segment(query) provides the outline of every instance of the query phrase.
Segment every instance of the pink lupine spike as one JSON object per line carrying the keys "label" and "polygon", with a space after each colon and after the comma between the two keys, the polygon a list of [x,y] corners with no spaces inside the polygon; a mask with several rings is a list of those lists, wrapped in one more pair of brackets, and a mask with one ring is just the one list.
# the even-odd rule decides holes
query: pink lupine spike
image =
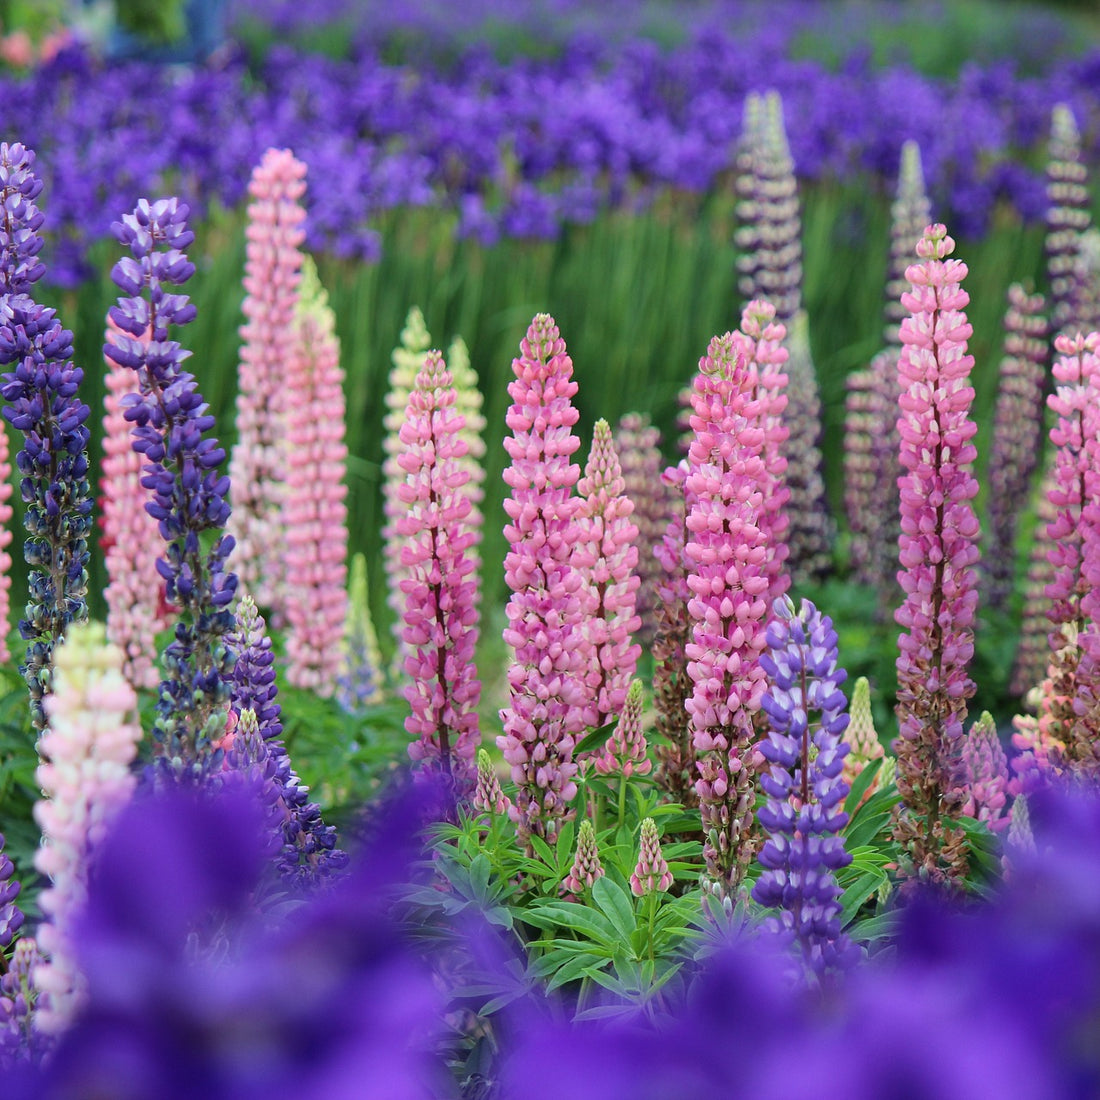
{"label": "pink lupine spike", "polygon": [[633,504],[626,495],[618,457],[607,421],[600,419],[595,426],[594,437],[584,477],[577,483],[581,501],[576,513],[580,531],[571,564],[583,573],[585,609],[584,635],[587,667],[584,678],[587,696],[584,719],[588,726],[600,727],[621,711],[642,649],[630,639],[641,623],[634,609],[639,579],[636,574],[638,529],[632,518]]}
{"label": "pink lupine spike", "polygon": [[972,331],[963,312],[970,299],[960,285],[968,270],[960,260],[948,259],[955,245],[942,225],[931,225],[917,245],[918,262],[906,271],[913,289],[901,299],[911,314],[901,325],[899,421],[903,475],[899,480],[902,532],[899,540],[900,582],[905,597],[894,618],[904,632],[899,636],[897,716],[897,785],[902,800],[895,814],[894,834],[907,855],[902,873],[941,884],[960,880],[966,871],[966,839],[956,821],[966,797],[961,761],[966,701],[975,691],[967,669],[974,649],[978,523],[971,503],[979,488],[970,468],[977,454],[972,441],[976,427],[969,414],[974,392],[968,377],[974,361],[965,348]]}
{"label": "pink lupine spike", "polygon": [[1011,761],[1013,776],[1008,785],[1009,792],[1015,796],[1030,793],[1052,777],[1064,775],[1069,767],[1067,748],[1072,732],[1069,726],[1072,716],[1078,648],[1077,629],[1072,623],[1061,626],[1062,646],[1051,655],[1046,677],[1028,693],[1026,701],[1035,713],[1015,716],[1012,723],[1015,730],[1011,741],[1017,750]]}
{"label": "pink lupine spike", "polygon": [[586,889],[591,889],[596,880],[604,876],[605,872],[600,859],[596,837],[593,826],[586,820],[581,823],[578,833],[576,854],[571,870],[562,883],[562,891],[580,896]]}
{"label": "pink lupine spike", "polygon": [[639,858],[630,879],[631,892],[639,898],[655,892],[664,892],[670,889],[673,879],[660,847],[660,837],[654,820],[647,816],[641,824]]}
{"label": "pink lupine spike", "polygon": [[409,747],[410,758],[441,771],[460,798],[473,793],[480,736],[478,713],[481,687],[474,661],[478,632],[475,566],[469,552],[474,537],[469,525],[471,502],[462,490],[470,475],[460,464],[467,452],[461,434],[465,421],[456,411],[453,381],[440,352],[430,351],[417,377],[399,435],[404,449],[399,461],[407,476],[399,496],[408,511],[396,522],[397,532],[404,540],[401,563],[407,577],[400,584],[405,597],[403,641],[406,647],[406,697],[412,710],[405,727],[417,739]]}
{"label": "pink lupine spike", "polygon": [[281,505],[287,467],[282,445],[288,391],[285,375],[287,354],[292,342],[302,257],[306,165],[287,150],[266,150],[250,179],[243,312],[237,405],[237,438],[228,467],[232,488],[232,517],[228,528],[236,541],[235,565],[242,593],[249,592],[262,607],[281,609],[284,571]]}
{"label": "pink lupine spike", "polygon": [[346,414],[339,344],[333,315],[311,259],[305,258],[292,342],[289,350],[285,384],[294,397],[285,411],[285,444],[287,459],[283,516],[285,527],[285,578],[283,584],[283,608],[286,617],[287,683],[328,698],[335,692],[341,672],[343,634],[348,614],[347,569],[346,445],[344,441]]}
{"label": "pink lupine spike", "polygon": [[602,753],[594,762],[595,770],[602,775],[619,774],[627,778],[633,775],[644,775],[650,772],[652,764],[647,755],[648,748],[641,722],[643,698],[643,688],[641,680],[634,680],[629,688],[616,729],[606,743]]}
{"label": "pink lupine spike", "polygon": [[1006,755],[998,737],[995,721],[987,710],[973,724],[964,742],[963,755],[968,796],[963,812],[984,822],[995,832],[1001,832],[1009,826],[1007,808],[1008,768]]}
{"label": "pink lupine spike", "polygon": [[578,467],[568,461],[580,444],[572,430],[579,416],[571,400],[577,389],[572,364],[556,324],[548,314],[536,315],[513,363],[515,378],[508,386],[513,402],[505,418],[513,434],[504,442],[512,463],[502,474],[512,493],[503,503],[509,520],[504,533],[511,547],[505,558],[505,577],[511,591],[504,639],[514,649],[515,659],[508,671],[509,705],[501,710],[504,733],[497,740],[518,789],[512,814],[520,841],[526,845],[531,834],[552,841],[577,792],[573,748],[584,719],[583,577],[570,563],[581,530],[576,521]]}
{"label": "pink lupine spike", "polygon": [[477,755],[477,777],[473,803],[474,809],[481,812],[502,815],[508,812],[511,803],[502,791],[499,780],[488,753],[485,749],[479,749]]}

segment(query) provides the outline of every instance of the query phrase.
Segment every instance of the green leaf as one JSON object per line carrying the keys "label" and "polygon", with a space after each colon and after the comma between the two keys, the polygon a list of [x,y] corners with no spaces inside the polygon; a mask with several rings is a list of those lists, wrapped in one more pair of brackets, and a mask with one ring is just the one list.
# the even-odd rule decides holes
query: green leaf
{"label": "green leaf", "polygon": [[562,901],[545,904],[518,912],[516,916],[523,921],[538,927],[552,930],[565,928],[578,932],[599,943],[610,946],[617,941],[616,929],[605,916],[581,904]]}
{"label": "green leaf", "polygon": [[629,943],[636,927],[636,922],[633,904],[624,890],[605,875],[596,881],[592,888],[593,901],[615,928],[624,942]]}
{"label": "green leaf", "polygon": [[542,838],[535,835],[531,835],[530,840],[533,848],[546,865],[552,868],[556,871],[558,865],[556,855]]}
{"label": "green leaf", "polygon": [[871,870],[863,873],[845,889],[841,897],[842,913],[842,925],[846,925],[856,914],[867,900],[874,895],[881,885],[888,881],[886,874],[879,870]]}
{"label": "green leaf", "polygon": [[593,729],[582,738],[574,747],[573,754],[575,759],[581,754],[602,748],[613,733],[618,723],[618,718],[615,719],[597,728]]}
{"label": "green leaf", "polygon": [[892,938],[896,933],[900,915],[897,911],[889,911],[857,922],[847,929],[847,933],[853,940],[863,943],[871,943],[878,940]]}
{"label": "green leaf", "polygon": [[568,821],[562,826],[558,835],[555,849],[556,853],[556,868],[563,876],[568,873],[571,864],[574,847],[575,829],[573,821]]}
{"label": "green leaf", "polygon": [[852,784],[844,805],[844,812],[852,817],[858,808],[863,796],[869,788],[880,770],[884,758],[880,757],[865,765]]}

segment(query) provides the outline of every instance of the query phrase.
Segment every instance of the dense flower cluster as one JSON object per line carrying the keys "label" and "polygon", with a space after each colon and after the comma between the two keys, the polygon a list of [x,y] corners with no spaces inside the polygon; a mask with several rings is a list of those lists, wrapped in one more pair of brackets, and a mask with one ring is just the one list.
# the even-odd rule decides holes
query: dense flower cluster
{"label": "dense flower cluster", "polygon": [[336,699],[345,712],[354,713],[381,700],[383,692],[383,660],[370,608],[366,556],[358,551],[352,558],[347,603],[348,607],[343,640],[343,664],[337,683]]}
{"label": "dense flower cluster", "polygon": [[576,853],[569,873],[563,881],[562,886],[563,890],[575,895],[580,895],[606,873],[600,859],[596,837],[591,822],[584,820],[578,831]]}
{"label": "dense flower cluster", "polygon": [[630,879],[631,890],[634,895],[640,897],[654,893],[667,891],[674,880],[660,847],[660,837],[655,821],[650,817],[645,817],[641,825],[638,860]]}
{"label": "dense flower cluster", "polygon": [[985,822],[995,831],[1002,831],[1010,825],[1007,809],[1008,768],[1006,755],[1000,741],[994,720],[988,712],[984,712],[973,724],[963,744],[963,756],[968,796],[963,813]]}

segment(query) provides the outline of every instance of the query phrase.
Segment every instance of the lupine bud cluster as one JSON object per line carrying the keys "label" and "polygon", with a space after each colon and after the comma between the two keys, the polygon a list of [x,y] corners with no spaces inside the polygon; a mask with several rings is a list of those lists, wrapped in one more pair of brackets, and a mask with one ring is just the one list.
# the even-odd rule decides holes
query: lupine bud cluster
{"label": "lupine bud cluster", "polygon": [[[116,263],[111,276],[124,293],[109,313],[119,331],[111,333],[103,351],[113,362],[136,371],[141,389],[126,400],[126,418],[133,424],[133,448],[146,458],[142,486],[152,494],[146,510],[155,518],[168,549],[156,566],[165,583],[165,599],[180,610],[174,636],[164,652],[166,678],[161,681],[154,733],[159,773],[164,777],[200,776],[219,769],[221,762],[214,745],[223,725],[232,660],[223,638],[234,622],[230,605],[238,578],[224,566],[235,542],[224,531],[230,512],[226,499],[230,480],[218,472],[226,454],[207,433],[215,424],[191,374],[181,368],[188,353],[170,336],[171,326],[189,323],[197,314],[188,297],[165,289],[186,282],[195,271],[184,251],[194,238],[186,223],[188,207],[168,197],[151,203],[144,199],[113,228],[116,238],[133,253]],[[205,552],[201,541],[207,532],[214,532],[213,542]]]}
{"label": "lupine bud cluster", "polygon": [[964,742],[963,755],[968,796],[962,812],[984,822],[997,833],[1007,828],[1010,820],[1007,813],[1008,767],[1006,755],[999,739],[994,718],[986,710],[973,724]]}
{"label": "lupine bud cluster", "polygon": [[591,889],[596,880],[604,876],[605,872],[600,859],[596,837],[593,826],[586,820],[581,823],[578,833],[576,853],[570,872],[562,882],[563,891],[576,895],[582,894],[585,889]]}
{"label": "lupine bud cluster", "polygon": [[512,813],[521,843],[533,834],[552,841],[577,792],[573,754],[576,737],[583,727],[585,656],[581,643],[584,612],[583,576],[570,565],[580,533],[573,493],[580,469],[569,461],[580,444],[572,429],[579,416],[571,400],[577,389],[572,364],[553,318],[542,313],[534,318],[512,367],[516,377],[508,386],[513,403],[505,419],[513,434],[504,443],[512,462],[503,475],[512,495],[503,502],[509,521],[504,530],[510,547],[505,559],[505,577],[511,591],[504,639],[513,649],[516,657],[508,672],[509,704],[501,711],[504,733],[497,741],[518,788]]}
{"label": "lupine bud cluster", "polygon": [[581,501],[576,513],[579,535],[571,564],[582,573],[584,584],[585,616],[584,637],[587,666],[584,677],[589,704],[584,715],[585,725],[600,727],[621,711],[642,649],[630,639],[641,623],[635,612],[635,596],[639,581],[634,572],[638,561],[637,526],[632,520],[633,504],[626,495],[618,456],[607,421],[600,419],[595,425],[593,441],[584,475],[577,486]]}
{"label": "lupine bud cluster", "polygon": [[346,414],[339,344],[335,331],[335,320],[311,258],[304,262],[284,386],[293,397],[283,415],[286,461],[282,522],[285,528],[282,604],[287,624],[287,682],[295,687],[311,689],[324,698],[333,694],[340,673],[341,645],[348,610],[346,563],[348,538],[345,476],[347,449],[344,439]]}
{"label": "lupine bud cluster", "polygon": [[902,800],[896,812],[894,834],[907,854],[906,874],[940,884],[960,879],[966,871],[966,837],[956,822],[966,798],[961,759],[966,701],[975,691],[967,669],[974,649],[978,523],[971,503],[979,488],[970,468],[976,453],[972,441],[976,427],[969,414],[974,392],[968,380],[973,361],[965,348],[972,331],[963,312],[970,299],[960,285],[968,270],[960,260],[948,259],[955,245],[942,225],[928,226],[916,249],[920,261],[906,272],[913,289],[901,299],[911,314],[901,325],[899,427],[904,475],[899,481],[901,501],[900,580],[905,599],[894,615],[899,626],[898,693],[897,785]]}
{"label": "lupine bud cluster", "polygon": [[465,422],[455,410],[454,382],[439,351],[429,351],[410,395],[407,413],[399,434],[404,449],[399,460],[407,478],[398,495],[407,512],[395,524],[397,533],[405,542],[400,560],[403,568],[405,668],[409,678],[404,691],[412,711],[404,726],[416,740],[408,747],[411,758],[442,773],[460,797],[469,794],[475,782],[476,752],[480,739],[477,711],[481,687],[474,662],[478,631],[475,566],[467,553],[475,539],[470,525],[471,501],[462,491],[469,473],[459,464],[468,451],[460,434]]}
{"label": "lupine bud cluster", "polygon": [[16,457],[27,536],[23,552],[30,569],[26,616],[18,626],[28,645],[21,671],[29,688],[32,719],[38,730],[45,728],[44,698],[50,691],[53,649],[70,623],[87,618],[87,539],[92,527],[87,448],[89,409],[77,397],[84,371],[72,365],[72,333],[62,328],[54,310],[41,306],[29,294],[45,268],[35,259],[43,244],[38,232],[45,218],[34,203],[43,186],[33,171],[34,153],[19,144],[0,143],[0,206],[5,214],[0,225],[0,365],[12,368],[0,377],[0,393],[6,402],[2,415],[25,439]]}
{"label": "lupine bud cluster", "polygon": [[1004,354],[1001,361],[989,462],[988,522],[985,529],[986,545],[983,549],[984,598],[990,607],[1005,609],[1014,586],[1015,544],[1020,502],[1028,499],[1042,449],[1043,396],[1046,373],[1048,323],[1044,315],[1045,301],[1042,295],[1029,295],[1019,283],[1010,285],[1005,322]]}
{"label": "lupine bud cluster", "polygon": [[296,404],[287,371],[294,346],[295,313],[301,271],[305,213],[302,203],[306,188],[306,166],[289,151],[268,148],[250,179],[243,310],[236,423],[237,435],[230,462],[233,512],[230,529],[238,545],[238,570],[243,587],[265,607],[281,607],[281,586],[286,567],[282,550],[285,521],[281,513],[283,491],[290,467],[284,449],[284,413]]}
{"label": "lupine bud cluster", "polygon": [[494,767],[486,749],[479,749],[477,755],[477,777],[473,803],[474,809],[480,812],[502,815],[508,812],[510,801],[503,793]]}
{"label": "lupine bud cluster", "polygon": [[[884,757],[885,751],[875,728],[871,705],[869,680],[865,677],[860,677],[854,682],[850,707],[850,721],[845,735],[849,749],[844,761],[843,780],[850,786],[868,765]],[[867,793],[884,785],[881,765],[880,770]]]}
{"label": "lupine bud cluster", "polygon": [[35,971],[35,983],[41,995],[36,1024],[44,1031],[55,1032],[66,1026],[79,1004],[81,983],[75,958],[74,922],[84,901],[91,853],[102,840],[112,819],[130,799],[136,781],[130,770],[142,732],[137,719],[137,697],[122,673],[123,654],[118,647],[108,643],[101,624],[78,624],[69,630],[65,644],[55,651],[55,690],[45,702],[49,725],[39,744],[44,761],[38,768],[35,777],[45,797],[35,805],[35,818],[43,831],[43,844],[36,853],[35,867],[50,879],[50,886],[40,894],[40,905],[47,918],[38,928],[38,942],[48,961]]}
{"label": "lupine bud cluster", "polygon": [[645,817],[641,825],[640,840],[638,861],[630,878],[631,891],[637,898],[658,892],[665,892],[669,890],[674,880],[661,850],[659,833],[655,821],[650,817]]}
{"label": "lupine bud cluster", "polygon": [[891,208],[891,239],[886,290],[885,315],[886,319],[885,340],[887,348],[901,349],[900,325],[909,314],[900,300],[910,288],[906,272],[917,244],[931,220],[931,205],[926,191],[920,149],[916,141],[908,140],[902,145],[896,196]]}
{"label": "lupine bud cluster", "polygon": [[649,773],[653,763],[648,759],[646,739],[642,729],[641,718],[643,699],[643,686],[641,680],[634,680],[631,684],[622,707],[622,711],[615,730],[605,745],[602,753],[594,761],[595,770],[602,775],[619,774],[627,778],[633,775],[644,775]]}
{"label": "lupine bud cluster", "polygon": [[771,766],[759,778],[767,799],[757,816],[768,835],[758,858],[764,868],[753,889],[753,898],[780,911],[765,926],[795,945],[808,969],[819,977],[829,970],[846,968],[856,962],[858,951],[840,929],[840,889],[834,874],[852,861],[840,834],[848,819],[842,808],[849,789],[842,776],[847,746],[843,739],[848,723],[845,698],[840,688],[847,674],[838,667],[837,636],[830,620],[805,599],[797,612],[789,599],[777,600],[766,635],[768,648],[759,660],[770,681],[761,704],[769,719],[769,733],[759,750]]}
{"label": "lupine bud cluster", "polygon": [[342,671],[337,684],[336,702],[347,712],[354,713],[381,700],[383,693],[382,655],[370,610],[366,556],[358,551],[352,558],[348,596],[348,609],[343,642],[344,653]]}
{"label": "lupine bud cluster", "polygon": [[266,830],[267,852],[274,857],[284,846],[284,825],[289,815],[280,780],[277,760],[270,752],[260,732],[255,711],[248,707],[240,711],[232,736],[232,742],[225,755],[226,770],[221,777],[223,782],[238,782],[243,785],[248,795],[260,809],[260,820]]}
{"label": "lupine bud cluster", "polygon": [[0,979],[0,1070],[9,1070],[18,1064],[32,1062],[43,1047],[43,1035],[35,1025],[38,991],[34,982],[34,976],[42,961],[35,938],[23,935],[16,943],[6,971]]}

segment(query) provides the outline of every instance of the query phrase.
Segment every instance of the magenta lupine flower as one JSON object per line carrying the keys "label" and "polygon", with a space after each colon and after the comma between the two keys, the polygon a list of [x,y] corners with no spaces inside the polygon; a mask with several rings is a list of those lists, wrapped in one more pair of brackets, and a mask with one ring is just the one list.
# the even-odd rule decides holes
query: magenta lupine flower
{"label": "magenta lupine flower", "polygon": [[134,691],[122,674],[123,654],[118,647],[107,643],[103,626],[94,624],[72,624],[64,645],[55,650],[54,691],[44,700],[49,724],[40,741],[41,762],[35,776],[45,798],[35,804],[34,815],[43,832],[43,844],[36,854],[35,867],[51,881],[38,900],[46,918],[38,928],[38,943],[48,961],[35,971],[35,983],[41,995],[36,1024],[49,1033],[63,1029],[79,1005],[81,980],[75,962],[72,922],[85,898],[90,854],[102,840],[112,819],[129,800],[136,780],[130,770],[142,732],[137,720],[137,701]]}
{"label": "magenta lupine flower", "polygon": [[986,823],[994,832],[1000,832],[1008,827],[1010,820],[1007,813],[1008,767],[1006,755],[999,739],[994,718],[986,710],[973,724],[964,742],[963,753],[967,792],[967,800],[963,808],[964,813]]}
{"label": "magenta lupine flower", "polygon": [[779,910],[764,926],[787,940],[799,951],[808,970],[820,977],[828,970],[847,968],[860,954],[840,928],[841,892],[834,873],[852,862],[840,834],[849,819],[842,808],[849,789],[842,774],[848,748],[843,739],[848,723],[847,702],[840,687],[847,675],[838,665],[837,636],[831,620],[805,599],[797,612],[789,598],[776,601],[773,618],[766,632],[768,649],[760,658],[770,684],[761,704],[769,719],[769,733],[760,750],[771,766],[759,778],[767,799],[756,815],[768,835],[758,858],[764,869],[752,890],[755,901]]}
{"label": "magenta lupine flower", "polygon": [[615,730],[606,743],[602,752],[594,761],[595,770],[602,775],[620,774],[627,778],[633,775],[644,775],[650,772],[652,764],[647,755],[648,748],[641,722],[643,699],[643,688],[641,680],[634,680],[630,686]]}
{"label": "magenta lupine flower", "polygon": [[639,898],[656,892],[664,892],[669,890],[673,881],[673,877],[663,856],[660,845],[660,836],[654,820],[647,816],[641,823],[640,841],[638,861],[630,878],[631,892]]}
{"label": "magenta lupine flower", "polygon": [[415,740],[409,747],[410,758],[442,771],[460,798],[472,793],[480,735],[477,710],[481,695],[474,660],[478,629],[475,567],[468,553],[474,537],[469,527],[470,499],[461,491],[469,476],[459,463],[466,453],[466,443],[460,437],[464,419],[454,410],[455,394],[452,379],[440,352],[429,352],[410,396],[406,419],[399,432],[404,451],[399,460],[408,478],[399,496],[408,511],[397,523],[397,533],[403,538],[402,565],[408,575],[400,584],[406,597],[403,639],[407,648],[405,695],[412,710],[404,725]]}
{"label": "magenta lupine flower", "polygon": [[900,325],[909,313],[900,300],[909,289],[909,283],[906,273],[915,248],[931,218],[931,205],[926,191],[919,144],[908,139],[902,146],[895,199],[891,207],[891,238],[886,291],[885,318],[885,340],[887,348],[901,351]]}
{"label": "magenta lupine flower", "polygon": [[692,639],[685,648],[693,691],[686,704],[699,768],[695,784],[703,821],[706,870],[713,890],[724,899],[737,890],[752,855],[751,832],[755,787],[749,755],[755,736],[753,719],[767,684],[759,659],[763,647],[769,585],[769,550],[763,523],[765,490],[770,477],[763,458],[765,444],[757,370],[744,351],[745,339],[729,334],[713,339],[694,379],[692,426],[695,432],[685,489],[689,503],[685,557],[688,564],[689,614],[693,623]]}
{"label": "magenta lupine flower", "polygon": [[913,289],[901,299],[912,314],[901,325],[900,457],[905,473],[899,480],[902,532],[898,543],[904,599],[894,618],[904,631],[899,637],[897,713],[900,733],[895,743],[898,788],[902,800],[896,812],[894,834],[908,855],[904,873],[939,883],[961,878],[966,869],[966,836],[955,823],[966,797],[961,761],[966,701],[975,691],[967,670],[974,648],[978,524],[971,503],[979,488],[970,468],[977,454],[972,440],[976,427],[969,414],[974,392],[968,381],[973,359],[965,350],[972,331],[963,312],[970,299],[960,285],[968,270],[960,260],[948,259],[955,245],[942,225],[929,226],[916,248],[920,261],[906,272]]}
{"label": "magenta lupine flower", "polygon": [[282,496],[287,470],[283,449],[284,413],[292,404],[286,375],[287,361],[294,338],[295,313],[302,260],[301,246],[305,238],[303,198],[307,167],[288,150],[267,149],[250,179],[243,312],[236,421],[237,437],[228,468],[233,493],[230,529],[237,542],[236,566],[243,592],[247,592],[267,609],[281,605],[281,586],[284,575]]}
{"label": "magenta lupine flower", "polygon": [[576,854],[571,870],[562,883],[563,892],[579,895],[592,887],[596,880],[604,876],[605,872],[600,859],[596,837],[591,823],[586,820],[581,823],[578,833]]}
{"label": "magenta lupine flower", "polygon": [[580,444],[572,429],[579,416],[571,400],[577,389],[572,364],[555,323],[548,314],[535,316],[513,364],[515,379],[508,386],[513,402],[506,419],[513,434],[503,442],[512,462],[502,476],[513,492],[503,503],[509,520],[504,532],[510,547],[505,559],[505,577],[511,591],[504,640],[514,648],[515,659],[508,672],[510,703],[500,712],[505,734],[497,739],[518,789],[512,814],[522,843],[533,833],[551,841],[577,792],[573,748],[584,721],[583,575],[570,564],[581,530],[575,516],[579,501],[572,495],[580,470],[568,461]]}
{"label": "magenta lupine flower", "polygon": [[983,550],[983,583],[985,600],[991,607],[1005,609],[1014,587],[1015,545],[1020,502],[1027,499],[1042,450],[1043,400],[1048,324],[1044,316],[1045,300],[1042,295],[1030,295],[1016,282],[1008,289],[1008,306],[1004,319],[1004,353],[1001,359],[989,463],[988,521]]}
{"label": "magenta lupine flower", "polygon": [[286,367],[285,387],[294,396],[284,413],[287,463],[282,521],[285,527],[285,575],[282,600],[286,618],[286,682],[296,687],[311,689],[324,698],[334,694],[341,671],[342,643],[348,611],[346,556],[348,539],[345,477],[347,450],[344,440],[346,413],[339,345],[332,311],[311,259],[304,263],[292,346]]}
{"label": "magenta lupine flower", "polygon": [[508,812],[510,801],[503,793],[494,767],[487,751],[481,747],[477,754],[477,777],[473,803],[474,809],[480,812],[502,815]]}
{"label": "magenta lupine flower", "polygon": [[587,662],[585,674],[586,703],[584,721],[588,726],[599,727],[621,712],[642,649],[630,639],[641,623],[635,612],[635,595],[640,581],[635,573],[638,557],[637,541],[638,529],[632,518],[633,504],[625,494],[625,485],[608,422],[602,419],[595,424],[594,437],[584,475],[577,484],[581,499],[575,516],[580,529],[572,563],[584,578],[585,619],[583,632]]}
{"label": "magenta lupine flower", "polygon": [[[125,418],[122,397],[138,391],[137,373],[105,357],[106,366],[103,427],[103,458],[100,483],[102,537],[108,583],[103,593],[107,606],[107,638],[124,652],[123,673],[134,688],[153,689],[158,683],[156,636],[169,622],[161,596],[163,581],[155,566],[162,546],[156,521],[144,507],[149,495],[141,484],[144,461],[131,445],[131,425]],[[107,341],[122,331],[108,318]]]}

